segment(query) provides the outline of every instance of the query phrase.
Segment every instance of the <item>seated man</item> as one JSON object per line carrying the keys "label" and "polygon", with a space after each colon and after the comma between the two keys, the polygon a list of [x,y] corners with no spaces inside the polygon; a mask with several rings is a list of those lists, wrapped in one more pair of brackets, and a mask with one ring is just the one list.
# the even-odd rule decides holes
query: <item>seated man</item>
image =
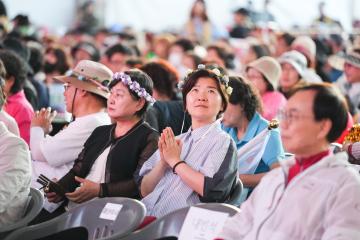
{"label": "seated man", "polygon": [[246,202],[242,204],[240,213],[229,219],[219,236],[223,239],[246,239],[270,240],[305,239],[309,240],[322,239],[360,239],[360,176],[348,163],[346,153],[342,152],[333,155],[329,150],[330,143],[337,139],[345,128],[348,116],[345,100],[331,85],[317,84],[299,88],[289,99],[285,108],[281,115],[281,138],[287,151],[294,153],[293,157],[280,162],[282,166],[273,170],[264,177]]}
{"label": "seated man", "polygon": [[72,168],[74,161],[78,156],[81,151],[86,140],[97,126],[110,124],[110,119],[106,112],[106,100],[109,94],[107,89],[98,87],[105,82],[109,83],[112,77],[112,73],[110,69],[99,63],[88,60],[82,60],[68,76],[56,77],[65,83],[65,90],[64,94],[66,103],[66,110],[72,114],[74,119],[68,126],[54,136],[46,135],[50,132],[51,126],[51,121],[54,115],[50,113],[51,109],[43,109],[36,113],[31,124],[31,134],[30,145],[33,162],[33,181],[41,174],[45,174],[48,178],[61,178]]}
{"label": "seated man", "polygon": [[[11,133],[2,121],[0,121],[0,227],[16,222],[22,217],[27,203],[30,186],[31,176],[31,166],[30,155],[27,144],[20,138]],[[0,112],[5,101],[3,90],[3,86],[0,85]]]}
{"label": "seated man", "polygon": [[249,157],[245,157],[240,151],[245,147],[249,147],[249,144],[255,144],[251,141],[269,127],[269,122],[262,117],[259,112],[261,109],[261,100],[256,90],[250,83],[239,77],[230,77],[229,85],[234,89],[229,99],[229,104],[224,114],[223,123],[224,129],[232,138],[235,142],[238,150],[238,168],[239,176],[245,188],[242,192],[242,196],[240,202],[243,202],[250,194],[253,188],[259,183],[261,179],[269,170],[279,166],[278,161],[285,157],[279,131],[276,129],[270,131],[268,138],[264,137],[251,148],[258,152],[261,152],[260,148],[264,145],[262,154],[260,153],[255,157],[250,156],[252,162],[248,162]]}

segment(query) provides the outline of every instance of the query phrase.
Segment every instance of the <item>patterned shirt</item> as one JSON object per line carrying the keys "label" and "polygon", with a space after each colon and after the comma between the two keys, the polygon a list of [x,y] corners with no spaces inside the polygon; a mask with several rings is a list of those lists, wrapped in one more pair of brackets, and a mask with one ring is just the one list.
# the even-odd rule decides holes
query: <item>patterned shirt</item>
{"label": "patterned shirt", "polygon": [[[211,188],[215,188],[219,186],[219,182],[236,180],[237,171],[236,162],[236,148],[234,142],[229,135],[222,131],[220,123],[218,121],[194,130],[189,129],[186,133],[180,135],[176,138],[181,139],[183,144],[180,159],[184,160],[189,166],[205,175],[204,190],[204,197],[209,192],[211,194]],[[146,206],[148,215],[159,217],[178,209],[201,202],[200,196],[192,189],[182,181],[180,177],[172,172],[172,169],[168,168],[165,172],[162,178],[151,193],[141,200]],[[140,176],[144,176],[152,170],[160,159],[159,149],[144,164],[140,172]],[[231,183],[225,185],[231,188]]]}

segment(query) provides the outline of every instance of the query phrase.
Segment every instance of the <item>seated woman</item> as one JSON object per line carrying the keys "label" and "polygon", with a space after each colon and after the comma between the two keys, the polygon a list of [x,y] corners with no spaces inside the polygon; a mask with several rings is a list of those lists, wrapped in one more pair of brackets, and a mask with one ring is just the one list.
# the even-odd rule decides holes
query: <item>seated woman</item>
{"label": "seated woman", "polygon": [[[31,179],[31,164],[30,153],[27,144],[22,139],[10,132],[4,122],[0,119],[0,227],[16,222],[22,217],[27,203]],[[0,83],[0,113],[5,101],[5,97],[3,89],[4,85]]]}
{"label": "seated woman", "polygon": [[[265,137],[255,144],[251,141],[269,127],[268,126],[269,122],[262,117],[259,113],[261,109],[261,101],[257,91],[250,83],[239,77],[230,77],[229,85],[234,89],[229,99],[229,104],[224,114],[223,123],[225,131],[234,139],[237,148],[239,152],[238,156],[239,176],[245,188],[242,192],[242,197],[241,201],[244,201],[265,174],[271,169],[279,166],[278,161],[284,158],[284,151],[281,140],[279,131],[276,129],[270,131],[268,139]],[[248,161],[248,157],[241,153],[244,147],[249,147],[249,143],[255,145],[248,150],[246,155],[250,156],[251,161]],[[249,153],[256,150],[258,152],[255,156]],[[264,146],[262,155],[259,148]]]}
{"label": "seated woman", "polygon": [[[1,89],[0,98],[0,122],[3,122],[4,124],[10,132],[17,136],[19,136],[20,135],[19,130],[17,123],[13,117],[12,117],[2,109],[3,105],[5,102],[5,97],[6,99],[5,92],[2,90]],[[2,61],[0,59],[0,88],[2,89],[5,87],[5,83],[6,73],[5,67]]]}
{"label": "seated woman", "polygon": [[293,50],[293,51],[286,52],[280,56],[278,60],[281,65],[282,73],[280,78],[278,90],[288,99],[295,90],[300,87],[306,85],[306,81],[303,78],[304,73],[307,65],[307,61],[305,56],[298,52]]}
{"label": "seated woman", "polygon": [[273,58],[268,56],[264,56],[250,63],[249,64],[246,69],[246,76],[254,85],[260,93],[263,106],[263,110],[262,115],[265,119],[270,121],[276,117],[277,112],[285,106],[286,102],[286,98],[280,92],[276,91],[279,81],[281,74],[281,67],[279,63]]}
{"label": "seated woman", "polygon": [[185,109],[191,115],[192,127],[185,133],[175,137],[171,128],[166,128],[162,133],[158,144],[159,148],[143,166],[140,172],[142,177],[141,187],[142,201],[146,206],[148,215],[160,217],[175,210],[202,202],[223,202],[227,200],[237,180],[237,168],[236,147],[231,137],[221,130],[221,125],[218,119],[225,110],[228,102],[228,93],[232,92],[228,84],[228,78],[220,73],[219,69],[210,69],[204,65],[199,65],[198,69],[190,73],[184,80],[182,92]]}
{"label": "seated woman", "polygon": [[[112,81],[109,86],[110,92],[107,109],[109,116],[116,122],[113,124],[96,128],[84,144],[84,148],[75,161],[73,168],[57,183],[69,191],[65,196],[71,201],[77,203],[81,203],[97,197],[107,197],[118,196],[135,198],[139,198],[139,172],[142,164],[156,151],[159,134],[146,123],[142,119],[149,104],[155,101],[151,96],[153,84],[151,78],[140,70],[130,70],[123,73],[115,73]],[[48,201],[57,202],[63,199],[60,196],[53,192],[47,193]]]}

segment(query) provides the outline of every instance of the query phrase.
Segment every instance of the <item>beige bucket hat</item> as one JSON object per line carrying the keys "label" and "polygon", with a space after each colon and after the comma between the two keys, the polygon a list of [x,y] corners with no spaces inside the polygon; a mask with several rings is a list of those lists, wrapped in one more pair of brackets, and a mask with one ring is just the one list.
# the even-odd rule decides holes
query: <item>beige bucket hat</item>
{"label": "beige bucket hat", "polygon": [[57,76],[53,78],[65,83],[69,83],[75,86],[80,89],[91,92],[107,99],[109,96],[109,92],[107,87],[112,79],[113,73],[109,68],[104,65],[100,63],[88,60],[82,60],[77,64],[73,70],[69,70],[64,76]]}

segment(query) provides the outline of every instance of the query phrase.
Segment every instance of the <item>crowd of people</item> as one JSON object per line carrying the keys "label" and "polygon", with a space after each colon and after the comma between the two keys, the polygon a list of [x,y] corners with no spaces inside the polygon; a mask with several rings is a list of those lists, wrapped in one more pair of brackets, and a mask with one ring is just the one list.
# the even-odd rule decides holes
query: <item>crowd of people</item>
{"label": "crowd of people", "polygon": [[[360,174],[359,170],[360,144],[344,140],[354,123],[359,123],[360,99],[360,39],[355,34],[346,39],[341,32],[324,36],[320,31],[312,34],[296,34],[258,25],[254,19],[275,20],[271,14],[255,15],[247,8],[241,8],[234,12],[235,25],[228,30],[228,37],[218,35],[206,11],[206,1],[195,0],[183,30],[177,33],[146,33],[145,44],[141,45],[133,31],[115,32],[98,27],[98,23],[91,14],[91,4],[84,5],[86,20],[62,36],[36,34],[22,29],[31,26],[30,20],[22,15],[13,19],[11,29],[2,6],[0,59],[0,226],[16,222],[22,217],[30,189],[43,187],[37,180],[41,174],[54,181],[65,192],[57,192],[45,187],[46,202],[35,222],[43,222],[94,198],[113,197],[127,197],[141,200],[146,207],[149,222],[181,208],[204,202],[226,203],[231,199],[237,197],[241,212],[228,219],[218,239],[360,239]],[[344,143],[343,151],[335,153],[330,150],[330,143]],[[244,149],[256,151],[259,156],[251,159],[244,157]],[[317,23],[334,25],[323,12]],[[233,196],[234,190],[240,182],[244,187],[241,195]],[[269,122],[275,118],[280,122],[280,128],[269,128]]]}

